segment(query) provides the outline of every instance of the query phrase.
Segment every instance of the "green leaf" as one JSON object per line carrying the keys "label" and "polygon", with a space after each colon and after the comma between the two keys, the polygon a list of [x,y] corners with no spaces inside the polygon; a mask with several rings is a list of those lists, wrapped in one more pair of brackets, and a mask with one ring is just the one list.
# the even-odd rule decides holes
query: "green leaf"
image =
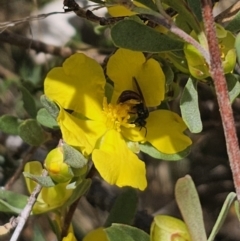
{"label": "green leaf", "polygon": [[149,8],[154,9],[152,10],[157,10],[157,9],[156,5],[152,2],[154,1],[144,0],[136,0],[136,2],[138,2],[148,7]]}
{"label": "green leaf", "polygon": [[45,140],[45,135],[43,130],[36,120],[30,119],[23,121],[18,128],[18,132],[20,137],[27,143],[34,146],[38,146],[42,144]]}
{"label": "green leaf", "polygon": [[24,177],[27,178],[28,178],[36,182],[42,186],[43,187],[52,187],[56,185],[50,177],[51,176],[42,177],[44,176],[35,175],[27,172],[23,172]]}
{"label": "green leaf", "polygon": [[240,78],[236,75],[230,73],[225,75],[227,82],[228,90],[231,103],[235,100],[235,99],[240,93],[240,86],[239,79],[237,78]]}
{"label": "green leaf", "polygon": [[44,126],[52,129],[59,129],[58,123],[57,122],[50,114],[45,108],[41,108],[38,112],[37,114],[37,118],[36,118],[39,123]]}
{"label": "green leaf", "polygon": [[46,239],[44,236],[44,234],[39,225],[35,223],[34,222],[33,233],[34,235],[32,241],[45,241]]}
{"label": "green leaf", "polygon": [[237,199],[234,203],[234,207],[239,223],[240,221],[240,205],[238,200]]}
{"label": "green leaf", "polygon": [[180,106],[182,117],[189,129],[192,133],[198,133],[202,131],[202,124],[198,103],[197,80],[193,78],[189,78],[187,83],[183,91],[180,102]]}
{"label": "green leaf", "polygon": [[58,116],[59,112],[59,107],[52,101],[46,96],[44,95],[42,95],[40,99],[40,100],[43,105],[54,119],[56,120]]}
{"label": "green leaf", "polygon": [[203,221],[203,217],[200,202],[197,191],[193,182],[190,176],[189,177],[188,175],[183,178],[178,179],[178,180],[175,187],[175,195],[177,203],[182,215],[185,222],[188,228],[192,240],[197,241],[206,241],[207,239]]}
{"label": "green leaf", "polygon": [[118,47],[139,51],[147,52],[152,53],[156,53],[177,50],[183,50],[183,42],[178,41],[171,38],[145,25],[141,23],[137,22],[133,20],[122,20],[113,26],[111,33],[112,39],[115,45]]}
{"label": "green leaf", "polygon": [[9,115],[4,115],[0,117],[0,130],[1,130],[6,133],[8,134],[17,135],[18,135],[18,128],[22,121],[20,120],[16,117]]}
{"label": "green leaf", "polygon": [[208,241],[212,241],[214,240],[216,236],[223,224],[228,214],[229,210],[231,206],[231,205],[236,197],[236,193],[232,192],[230,193],[229,193],[227,197],[219,214],[216,223],[215,222],[214,226],[208,239]]}
{"label": "green leaf", "polygon": [[9,191],[0,189],[0,212],[11,213],[20,214],[23,209],[27,203],[28,199],[28,197],[24,195],[16,193],[16,192]]}
{"label": "green leaf", "polygon": [[87,164],[87,159],[78,151],[74,148],[70,146],[65,143],[64,142],[63,146],[64,162],[70,166],[74,168],[81,168]]}
{"label": "green leaf", "polygon": [[89,189],[92,183],[91,179],[84,179],[74,190],[69,199],[65,202],[64,207],[70,206],[73,202],[74,202],[80,197],[84,195]]}
{"label": "green leaf", "polygon": [[239,33],[236,35],[235,42],[234,46],[236,51],[238,64],[240,63],[240,33]]}
{"label": "green leaf", "polygon": [[191,147],[186,148],[184,151],[174,154],[171,155],[163,153],[160,152],[149,143],[147,142],[148,143],[140,144],[139,143],[140,150],[145,153],[154,158],[169,161],[177,161],[182,159],[187,156],[190,152],[191,151]]}
{"label": "green leaf", "polygon": [[[185,17],[185,20],[197,34],[201,32],[202,30],[200,24],[200,23],[196,17],[195,13],[194,15],[193,13],[187,4],[185,0],[164,0],[163,2],[177,11],[179,15],[181,15]],[[196,0],[191,0],[194,1],[196,2]],[[192,5],[191,7],[194,5],[190,4]],[[196,8],[196,7],[197,6],[193,7]]]}
{"label": "green leaf", "polygon": [[137,193],[135,189],[131,188],[126,188],[120,195],[116,200],[104,225],[105,227],[109,227],[111,224],[116,223],[128,224],[131,225],[133,221],[136,211],[137,211],[138,199]]}
{"label": "green leaf", "polygon": [[227,30],[231,32],[239,32],[240,28],[240,10],[234,17],[227,25],[225,28]]}
{"label": "green leaf", "polygon": [[33,97],[27,89],[23,86],[19,86],[20,89],[22,93],[23,105],[24,108],[27,112],[32,118],[35,118],[37,114],[37,110],[35,101]]}
{"label": "green leaf", "polygon": [[188,5],[197,18],[200,23],[202,21],[202,17],[201,4],[200,0],[187,0]]}
{"label": "green leaf", "polygon": [[107,233],[108,239],[110,241],[150,241],[150,238],[148,234],[141,230],[134,227],[129,226],[121,224],[114,224],[110,227],[105,229],[106,235]]}

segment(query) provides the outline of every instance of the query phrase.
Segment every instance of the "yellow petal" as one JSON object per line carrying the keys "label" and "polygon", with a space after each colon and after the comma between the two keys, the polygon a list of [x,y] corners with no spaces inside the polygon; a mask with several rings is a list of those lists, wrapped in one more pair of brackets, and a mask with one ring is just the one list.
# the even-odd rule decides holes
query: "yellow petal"
{"label": "yellow petal", "polygon": [[137,80],[142,93],[144,97],[145,102],[148,107],[154,107],[159,105],[164,98],[165,96],[165,76],[162,70],[160,65],[157,61],[153,59],[149,59],[143,64],[141,69],[139,73],[138,72]]}
{"label": "yellow petal", "polygon": [[111,103],[116,103],[119,97],[124,90],[134,90],[133,85],[133,77],[136,77],[140,71],[141,68],[145,61],[146,61],[144,56],[142,52],[138,52],[125,49],[118,49],[110,58],[107,65],[107,74],[114,83],[114,90]]}
{"label": "yellow petal", "polygon": [[167,154],[174,154],[180,152],[184,150],[191,145],[192,141],[188,136],[183,133],[187,128],[181,117],[175,113],[167,110],[156,110],[158,111],[151,112],[147,121],[147,135],[146,139],[157,149],[161,152]]}
{"label": "yellow petal", "polygon": [[68,144],[72,146],[79,147],[84,155],[89,155],[92,151],[95,145],[97,140],[101,137],[106,130],[106,126],[104,122],[88,120],[82,120],[70,114],[61,108],[59,113],[58,120],[62,133],[64,141]]}
{"label": "yellow petal", "polygon": [[142,52],[133,51],[124,49],[118,49],[110,58],[107,65],[107,73],[110,78],[114,83],[114,90],[111,103],[115,103],[123,91],[128,90],[132,90],[139,93],[138,88],[132,79],[135,78],[143,95],[146,105],[150,107],[154,106],[158,106],[164,98],[165,92],[165,76],[162,70],[160,64],[156,60],[152,59],[146,60]]}
{"label": "yellow petal", "polygon": [[69,232],[67,236],[62,239],[62,241],[77,241],[77,240],[72,232]]}
{"label": "yellow petal", "polygon": [[145,137],[147,133],[147,129],[138,127],[132,128],[128,128],[122,127],[121,130],[122,135],[127,139],[132,141],[135,142],[140,142],[145,140]]}
{"label": "yellow petal", "polygon": [[94,230],[93,230],[86,235],[83,240],[84,241],[106,241],[110,240],[108,239],[106,234],[103,228],[101,227],[99,228],[98,228]]}
{"label": "yellow petal", "polygon": [[44,89],[46,96],[60,104],[64,108],[73,110],[80,113],[89,118],[92,119],[97,116],[95,112],[99,113],[102,109],[102,103],[104,95],[105,77],[102,69],[100,65],[94,60],[88,57],[83,54],[75,54],[70,57],[63,63],[63,67],[53,68],[48,74],[45,80],[44,85]]}
{"label": "yellow petal", "polygon": [[135,154],[130,151],[120,133],[114,130],[109,130],[104,136],[100,148],[93,151],[92,157],[96,168],[105,181],[106,180],[109,184],[114,184],[120,187],[125,186],[129,186],[143,190],[147,187],[146,175],[145,164]]}
{"label": "yellow petal", "polygon": [[137,13],[133,12],[125,7],[121,5],[116,5],[114,6],[108,7],[108,12],[111,16],[116,17],[129,16],[134,15]]}

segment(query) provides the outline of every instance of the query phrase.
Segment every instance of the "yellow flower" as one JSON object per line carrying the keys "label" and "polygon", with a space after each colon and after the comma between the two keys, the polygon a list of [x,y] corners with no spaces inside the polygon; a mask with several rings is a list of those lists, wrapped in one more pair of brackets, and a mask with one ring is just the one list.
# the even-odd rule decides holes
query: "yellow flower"
{"label": "yellow flower", "polygon": [[159,63],[153,59],[146,59],[142,53],[123,49],[119,49],[110,59],[107,65],[107,74],[114,83],[114,88],[111,103],[107,103],[106,97],[104,95],[104,89],[106,82],[103,70],[99,64],[92,59],[82,54],[76,54],[67,59],[64,63],[62,67],[52,69],[48,74],[45,80],[45,94],[59,105],[60,112],[57,120],[61,128],[64,140],[70,145],[80,148],[82,152],[86,156],[92,154],[92,158],[95,165],[101,176],[108,182],[120,186],[130,186],[144,190],[147,184],[145,176],[146,172],[144,163],[128,148],[125,139],[132,141],[148,141],[160,151],[169,154],[177,153],[187,148],[191,143],[190,139],[182,133],[187,128],[179,116],[167,110],[158,110],[150,114],[146,125],[147,131],[136,126],[132,120],[131,110],[137,104],[136,100],[132,100],[122,103],[118,103],[118,99],[124,90],[134,90],[133,79],[139,84],[148,107],[158,106],[164,98],[164,94],[165,78]]}

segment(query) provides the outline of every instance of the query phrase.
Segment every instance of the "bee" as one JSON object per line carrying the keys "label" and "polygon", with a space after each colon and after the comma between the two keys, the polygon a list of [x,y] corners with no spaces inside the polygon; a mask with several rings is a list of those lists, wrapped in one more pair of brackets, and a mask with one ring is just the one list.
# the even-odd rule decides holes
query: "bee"
{"label": "bee", "polygon": [[137,115],[136,119],[131,123],[135,124],[138,127],[140,127],[140,131],[143,127],[146,130],[145,135],[146,136],[147,135],[146,120],[147,119],[149,115],[149,111],[145,103],[145,101],[143,95],[139,86],[136,79],[134,78],[133,77],[133,81],[135,85],[138,92],[137,92],[130,90],[126,90],[122,92],[118,99],[118,103],[123,103],[130,100],[135,100],[138,102],[134,107],[130,113],[131,114],[135,114]]}

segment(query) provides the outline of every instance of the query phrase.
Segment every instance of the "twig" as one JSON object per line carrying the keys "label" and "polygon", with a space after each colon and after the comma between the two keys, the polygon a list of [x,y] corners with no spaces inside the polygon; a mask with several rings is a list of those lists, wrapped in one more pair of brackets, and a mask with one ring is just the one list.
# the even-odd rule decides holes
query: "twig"
{"label": "twig", "polygon": [[[72,203],[69,208],[67,213],[64,218],[62,229],[61,237],[62,239],[67,236],[70,224],[71,224],[74,213],[78,206],[78,204],[82,196],[80,196],[77,200]],[[95,165],[91,166],[89,171],[87,175],[86,174],[86,179],[89,178],[91,178],[92,179],[95,174],[96,170],[94,166]]]}
{"label": "twig", "polygon": [[46,44],[40,41],[30,39],[11,32],[7,30],[1,33],[0,34],[0,41],[3,42],[27,49],[33,49],[39,52],[49,53],[49,54],[61,56],[65,58],[70,56],[71,55],[77,51],[67,47],[60,47],[52,45]]}
{"label": "twig", "polygon": [[[39,184],[37,184],[30,196],[27,204],[19,216],[16,218],[14,223],[16,223],[16,229],[15,229],[11,238],[10,241],[17,241],[24,227],[27,220],[30,215],[32,209],[42,188],[43,187]],[[48,174],[49,173],[45,170],[43,170],[42,175],[43,176],[47,176]]]}
{"label": "twig", "polygon": [[33,146],[29,148],[29,149],[23,158],[22,162],[19,166],[17,170],[16,170],[14,174],[8,181],[5,185],[5,187],[4,185],[5,190],[9,190],[12,185],[19,177],[22,173],[24,166],[30,159],[31,158],[33,153],[36,149],[37,148]]}
{"label": "twig", "polygon": [[233,114],[229,97],[228,92],[226,81],[223,70],[220,51],[219,50],[215,27],[214,20],[212,13],[211,5],[208,0],[201,0],[202,4],[202,10],[205,29],[208,42],[209,50],[211,58],[210,61],[210,70],[212,78],[214,83],[222,121],[226,142],[230,165],[232,173],[238,201],[240,201],[240,153],[239,146]]}
{"label": "twig", "polygon": [[66,12],[49,12],[51,13],[44,14],[40,14],[35,16],[31,16],[24,18],[16,20],[8,21],[9,22],[4,22],[0,23],[0,29],[2,29],[2,31],[0,31],[0,33],[6,30],[7,28],[16,26],[16,25],[26,22],[34,21],[44,19],[52,15],[59,14],[66,14]]}

